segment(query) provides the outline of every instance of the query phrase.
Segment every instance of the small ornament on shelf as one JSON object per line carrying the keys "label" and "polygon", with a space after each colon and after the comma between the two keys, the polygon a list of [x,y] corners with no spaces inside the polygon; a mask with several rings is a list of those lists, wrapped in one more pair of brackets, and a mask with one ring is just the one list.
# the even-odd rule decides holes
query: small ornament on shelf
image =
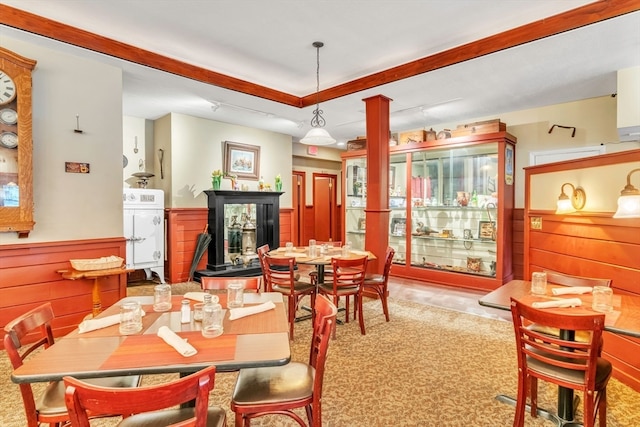
{"label": "small ornament on shelf", "polygon": [[264,181],[263,177],[261,176],[258,183],[258,190],[260,191],[264,191],[265,188]]}
{"label": "small ornament on shelf", "polygon": [[213,190],[219,190],[220,188],[222,176],[222,172],[219,170],[214,170],[212,173],[212,184]]}
{"label": "small ornament on shelf", "polygon": [[275,178],[275,191],[280,192],[282,191],[282,183],[281,176],[279,173]]}

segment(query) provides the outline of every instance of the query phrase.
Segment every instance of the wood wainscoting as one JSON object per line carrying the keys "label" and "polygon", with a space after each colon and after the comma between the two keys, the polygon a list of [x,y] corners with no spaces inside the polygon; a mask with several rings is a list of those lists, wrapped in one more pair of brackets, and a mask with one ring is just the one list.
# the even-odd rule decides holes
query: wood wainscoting
{"label": "wood wainscoting", "polygon": [[[526,184],[524,228],[525,246],[525,278],[530,278],[532,272],[547,269],[573,275],[611,279],[614,293],[640,295],[640,219],[612,219],[613,212],[580,212],[567,215],[556,215],[554,211],[531,208],[531,201],[538,192],[543,192],[547,198],[557,198],[556,187],[552,190],[531,184],[534,176],[547,175],[560,180],[557,189],[568,175],[568,182],[580,173],[589,175],[593,182],[592,175],[606,177],[617,164],[625,164],[625,173],[640,162],[640,150],[608,154],[571,161],[525,167]],[[640,339],[604,332],[603,356],[614,364],[614,377],[640,392]],[[599,195],[597,189],[586,188],[592,198],[618,198],[620,188],[614,188]],[[620,189],[625,184],[621,178]]]}
{"label": "wood wainscoting", "polygon": [[[52,325],[55,336],[62,336],[73,330],[92,309],[92,299],[93,279],[66,280],[59,274],[57,270],[70,269],[69,259],[96,258],[113,255],[125,258],[125,239],[121,237],[115,238],[7,245],[0,246],[0,321],[0,327],[4,327],[11,320],[45,302],[51,301],[55,317]],[[126,296],[126,274],[99,278],[101,300],[103,309],[112,305],[120,299]]]}

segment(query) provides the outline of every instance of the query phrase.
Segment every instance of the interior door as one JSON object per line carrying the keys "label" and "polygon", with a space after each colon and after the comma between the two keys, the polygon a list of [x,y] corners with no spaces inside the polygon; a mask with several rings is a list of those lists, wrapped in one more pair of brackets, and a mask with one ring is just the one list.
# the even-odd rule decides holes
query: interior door
{"label": "interior door", "polygon": [[336,175],[322,174],[313,174],[313,192],[314,198],[313,202],[314,210],[314,228],[315,232],[313,238],[319,241],[325,241],[336,240],[337,229],[336,216]]}
{"label": "interior door", "polygon": [[300,246],[302,242],[306,242],[304,231],[304,216],[306,199],[305,184],[305,173],[298,171],[292,171],[292,204],[293,208],[292,219],[292,233],[291,240],[295,246]]}

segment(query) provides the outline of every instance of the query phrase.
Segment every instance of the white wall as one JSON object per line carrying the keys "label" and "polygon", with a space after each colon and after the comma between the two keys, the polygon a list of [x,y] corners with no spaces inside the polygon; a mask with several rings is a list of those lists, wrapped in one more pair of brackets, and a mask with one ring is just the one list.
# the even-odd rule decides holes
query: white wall
{"label": "white wall", "polygon": [[[287,135],[199,118],[180,114],[173,113],[155,121],[154,135],[155,139],[155,152],[160,148],[165,149],[165,178],[169,183],[168,192],[165,187],[165,198],[167,207],[207,207],[207,198],[204,191],[212,189],[211,173],[215,170],[223,170],[223,142],[227,141],[260,146],[260,175],[273,189],[276,175],[281,174],[284,194],[280,197],[280,207],[291,207],[292,137]],[[258,180],[239,180],[240,184],[248,185],[250,190],[258,191]],[[230,190],[230,180],[223,179],[221,189]],[[156,155],[155,178],[157,183],[159,170]]]}
{"label": "white wall", "polygon": [[[37,62],[33,75],[33,159],[34,213],[35,227],[27,239],[18,239],[16,233],[0,233],[0,244],[28,243],[122,236],[122,75],[119,69],[0,35],[2,46]],[[90,174],[65,173],[65,162],[86,162],[90,164]],[[76,114],[78,114],[81,134],[73,132],[76,126]]]}

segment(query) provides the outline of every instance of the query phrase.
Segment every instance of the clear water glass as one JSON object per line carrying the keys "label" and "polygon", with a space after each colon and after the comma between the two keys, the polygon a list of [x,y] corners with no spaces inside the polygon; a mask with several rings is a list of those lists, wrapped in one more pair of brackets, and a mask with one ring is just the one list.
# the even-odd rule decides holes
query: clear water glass
{"label": "clear water glass", "polygon": [[119,333],[123,335],[130,335],[138,333],[142,330],[142,310],[138,301],[125,301],[120,307],[120,314]]}
{"label": "clear water glass", "polygon": [[535,295],[546,295],[547,280],[547,276],[545,272],[533,272],[532,274],[531,289],[531,293]]}
{"label": "clear water glass", "polygon": [[602,286],[594,286],[592,292],[592,309],[595,311],[605,313],[611,312],[613,309],[613,293],[611,288]]}
{"label": "clear water glass", "polygon": [[242,307],[244,303],[243,301],[244,287],[242,283],[238,282],[231,282],[227,288],[227,306],[229,309],[234,308]]}
{"label": "clear water glass", "polygon": [[167,284],[159,284],[154,287],[154,297],[153,310],[156,312],[165,312],[171,310],[172,304],[172,299],[171,286]]}
{"label": "clear water glass", "polygon": [[220,304],[214,303],[209,303],[204,306],[202,310],[202,321],[201,332],[204,338],[213,338],[219,336],[223,333],[223,322],[224,312]]}

